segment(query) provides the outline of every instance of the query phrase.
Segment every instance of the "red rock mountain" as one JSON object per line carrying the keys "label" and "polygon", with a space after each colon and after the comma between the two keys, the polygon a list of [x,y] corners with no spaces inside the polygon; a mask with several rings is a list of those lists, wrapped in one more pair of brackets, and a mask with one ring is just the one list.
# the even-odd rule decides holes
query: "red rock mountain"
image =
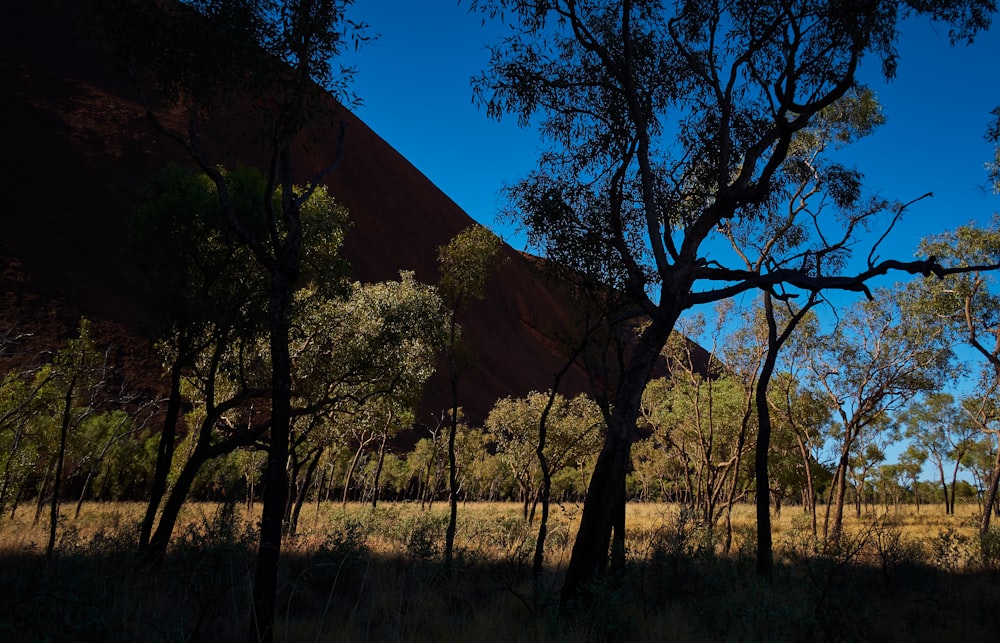
{"label": "red rock mountain", "polygon": [[[139,328],[140,311],[131,286],[127,223],[144,180],[170,161],[186,161],[183,150],[150,126],[133,85],[91,23],[81,0],[15,0],[0,21],[0,110],[3,126],[3,206],[0,218],[0,338],[21,336],[0,362],[0,373],[58,344],[72,332],[81,313],[93,319],[99,341],[113,346],[115,358],[135,385],[160,388],[158,364]],[[473,221],[454,203],[358,118],[340,111],[348,123],[343,164],[326,181],[332,194],[350,210],[353,226],[344,247],[357,280],[374,281],[396,278],[400,269],[413,270],[420,281],[436,280],[436,249]],[[528,261],[507,247],[508,262],[492,280],[486,300],[472,304],[462,322],[478,357],[478,366],[463,379],[463,401],[472,419],[481,419],[498,397],[549,388],[562,360],[553,338],[570,324],[566,301],[557,290],[536,277]],[[256,151],[234,119],[210,132],[206,143],[223,164],[253,163]],[[328,163],[336,148],[336,132],[322,118],[309,134],[313,144],[298,153],[297,164],[306,176]],[[437,374],[428,387],[422,418],[448,406],[444,376]],[[584,390],[584,375],[578,370],[566,380],[567,392]]]}

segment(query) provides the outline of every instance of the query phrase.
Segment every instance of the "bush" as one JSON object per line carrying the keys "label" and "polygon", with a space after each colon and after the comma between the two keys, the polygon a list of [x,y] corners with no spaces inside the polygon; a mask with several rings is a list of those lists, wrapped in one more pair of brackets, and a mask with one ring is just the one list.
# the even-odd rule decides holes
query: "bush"
{"label": "bush", "polygon": [[959,532],[954,527],[950,527],[938,533],[930,542],[931,558],[934,565],[950,573],[954,573],[965,566],[973,559],[972,548],[972,538]]}

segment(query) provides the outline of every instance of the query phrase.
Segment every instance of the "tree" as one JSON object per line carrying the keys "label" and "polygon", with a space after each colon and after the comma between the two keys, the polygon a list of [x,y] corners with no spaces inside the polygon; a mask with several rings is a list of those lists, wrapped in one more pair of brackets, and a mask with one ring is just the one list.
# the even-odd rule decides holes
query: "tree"
{"label": "tree", "polygon": [[[145,305],[147,325],[164,360],[169,382],[167,404],[159,437],[149,500],[139,533],[139,549],[146,550],[167,486],[168,474],[172,465],[182,404],[182,380],[202,354],[215,349],[224,349],[227,343],[259,332],[264,323],[263,314],[266,288],[249,252],[222,219],[215,186],[206,175],[172,164],[148,181],[140,204],[131,222],[130,234],[140,276],[141,297]],[[263,190],[262,179],[251,171],[240,169],[225,174],[229,191],[238,194],[240,203],[251,209]]]}
{"label": "tree", "polygon": [[677,332],[665,348],[669,376],[650,381],[643,398],[644,418],[681,461],[687,500],[710,534],[733,498],[731,492],[740,474],[739,465],[748,448],[752,403],[753,386],[734,373],[725,369],[715,353],[710,354],[708,364],[702,368],[694,359],[692,342]]}
{"label": "tree", "polygon": [[[912,299],[912,289],[898,288],[894,291],[881,291],[876,299],[858,304],[850,309],[832,333],[804,337],[810,352],[810,382],[824,394],[827,405],[838,421],[830,435],[836,443],[837,457],[834,485],[830,490],[824,533],[834,541],[841,535],[846,487],[852,456],[863,457],[868,445],[877,443],[880,432],[887,427],[889,415],[920,393],[936,389],[949,369],[952,355],[946,334],[931,320],[905,314]],[[828,522],[831,508],[834,514],[832,525]]]}
{"label": "tree", "polygon": [[504,398],[497,401],[487,418],[485,427],[495,441],[497,457],[509,468],[518,487],[518,494],[523,510],[523,518],[529,522],[533,521],[537,504],[543,500],[543,488],[542,461],[536,457],[542,416],[547,415],[546,423],[548,436],[544,444],[546,465],[551,476],[596,452],[603,424],[603,417],[599,408],[590,398],[582,394],[569,399],[557,393],[535,391],[522,398]]}
{"label": "tree", "polygon": [[[930,392],[907,407],[901,419],[906,427],[906,436],[914,440],[914,445],[933,462],[938,472],[944,498],[946,514],[954,514],[955,490],[959,470],[972,446],[977,429],[971,418],[950,393]],[[945,464],[949,461],[953,462],[950,491],[945,472]]]}
{"label": "tree", "polygon": [[[716,4],[627,0],[612,2],[480,0],[472,4],[488,14],[512,19],[511,35],[491,51],[490,70],[474,80],[474,93],[492,117],[513,112],[522,124],[535,120],[551,147],[542,157],[539,170],[512,189],[528,198],[521,219],[548,257],[574,259],[605,256],[615,283],[648,320],[627,359],[604,446],[596,464],[563,589],[563,601],[575,601],[606,566],[612,528],[621,513],[630,448],[643,390],[661,351],[683,310],[753,289],[788,283],[808,291],[830,288],[865,291],[864,280],[895,268],[925,274],[937,268],[933,261],[870,261],[855,274],[836,273],[844,266],[818,265],[808,253],[798,265],[757,273],[727,267],[707,256],[706,241],[731,222],[767,225],[769,205],[781,194],[795,169],[785,164],[794,136],[810,125],[819,113],[855,88],[858,64],[870,54],[880,58],[887,77],[893,74],[897,56],[893,46],[901,19],[916,12],[949,22],[953,37],[969,37],[989,22],[990,2],[829,4],[824,2],[769,3],[756,1]],[[839,187],[858,184],[856,173]]]}
{"label": "tree", "polygon": [[[152,109],[152,98],[149,113],[160,130],[180,143],[200,169],[214,181],[224,218],[268,274],[269,290],[267,314],[271,371],[271,401],[267,467],[249,639],[272,641],[283,518],[287,499],[286,470],[291,420],[291,359],[289,353],[290,310],[301,272],[303,231],[300,211],[324,177],[340,164],[342,149],[336,150],[329,166],[308,171],[313,176],[304,191],[292,189],[298,173],[292,146],[331,90],[342,93],[352,72],[331,62],[360,29],[344,17],[349,0],[296,0],[282,1],[190,0],[188,4],[164,10],[155,3],[136,3],[129,0],[101,0],[109,27],[130,67],[143,75],[142,83],[157,90],[156,98],[188,111],[187,128],[177,128]],[[201,130],[206,116],[219,116],[219,106],[232,106],[239,100],[251,106],[250,123],[261,142],[267,180],[261,206],[267,216],[258,230],[242,218],[224,177],[202,143]]]}
{"label": "tree", "polygon": [[[971,224],[925,239],[921,245],[922,251],[936,253],[947,266],[967,269],[938,282],[923,280],[918,305],[935,318],[960,342],[966,344],[981,358],[979,394],[971,394],[963,403],[963,408],[986,435],[995,434],[996,408],[993,396],[1000,381],[1000,297],[997,293],[995,281],[990,272],[975,268],[986,260],[994,260],[1000,256],[1000,222],[996,218],[987,229]],[[988,531],[1000,481],[1000,450],[986,484],[984,507],[980,524],[980,534],[985,535]]]}
{"label": "tree", "polygon": [[[139,266],[146,279],[150,315],[158,320],[159,346],[171,375],[171,392],[159,442],[151,496],[141,532],[152,531],[140,541],[143,563],[154,566],[161,564],[179,512],[202,466],[211,460],[255,444],[273,424],[274,415],[254,409],[271,395],[271,383],[263,370],[271,366],[264,345],[270,296],[269,278],[240,237],[227,222],[218,195],[219,187],[210,177],[190,169],[171,166],[151,181],[133,227],[133,240],[143,259]],[[347,213],[319,185],[299,207],[300,225],[307,234],[300,271],[310,297],[299,296],[290,314],[302,325],[319,305],[343,296],[345,265],[338,254],[347,224]],[[263,230],[268,214],[262,203],[267,190],[266,177],[251,167],[230,171],[217,167],[237,216],[252,230]],[[173,443],[184,386],[196,409],[188,419],[196,437],[165,502],[160,505],[173,459]],[[297,373],[296,395],[305,396],[309,376],[305,371]],[[332,400],[315,395],[308,402],[317,413]],[[282,189],[272,198],[279,213]],[[152,523],[159,508],[160,516],[154,532]],[[323,390],[321,383],[311,382],[313,390]]]}
{"label": "tree", "polygon": [[[35,376],[45,383],[40,392],[48,411],[47,415],[55,424],[55,442],[50,474],[52,482],[50,506],[50,528],[45,553],[47,558],[53,557],[59,518],[59,510],[69,443],[73,433],[79,430],[83,422],[98,410],[98,393],[106,386],[107,365],[103,354],[96,348],[90,336],[90,321],[83,317],[80,322],[78,337],[68,341],[66,347],[57,352],[51,363]],[[43,495],[39,490],[39,507]]]}
{"label": "tree", "polygon": [[460,344],[459,314],[474,300],[484,298],[486,280],[497,269],[501,247],[500,239],[483,226],[474,225],[462,231],[446,245],[438,248],[439,272],[439,287],[446,306],[451,310],[446,351],[452,407],[450,408],[448,446],[450,508],[449,522],[446,532],[445,557],[446,566],[451,567],[457,520],[458,487],[455,443],[459,420],[459,380],[470,358],[467,347]]}
{"label": "tree", "polygon": [[[802,489],[803,508],[810,514],[813,538],[818,534],[816,505],[818,484],[816,479],[830,474],[817,462],[817,456],[824,444],[824,438],[832,418],[830,410],[819,392],[805,388],[797,375],[800,369],[804,367],[804,356],[793,350],[791,360],[785,359],[785,366],[789,369],[777,375],[768,391],[769,417],[778,435],[787,432],[797,448]],[[758,532],[763,528],[758,524]]]}
{"label": "tree", "polygon": [[419,401],[424,384],[433,372],[435,360],[445,341],[447,322],[442,301],[434,287],[418,283],[411,272],[403,271],[399,280],[372,284],[353,283],[343,300],[329,299],[304,288],[298,299],[302,316],[293,333],[292,352],[295,377],[293,416],[321,416],[323,421],[298,434],[292,451],[305,450],[316,463],[323,450],[340,441],[353,440],[358,447],[354,461],[347,473],[343,498],[346,503],[350,478],[364,449],[374,440],[388,437],[397,431]]}

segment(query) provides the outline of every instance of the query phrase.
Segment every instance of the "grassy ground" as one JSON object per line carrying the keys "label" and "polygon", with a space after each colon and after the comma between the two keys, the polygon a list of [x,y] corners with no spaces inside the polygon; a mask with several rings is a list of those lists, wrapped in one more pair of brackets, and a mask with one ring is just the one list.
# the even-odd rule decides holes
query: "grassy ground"
{"label": "grassy ground", "polygon": [[[984,559],[974,525],[975,507],[959,507],[958,516],[945,516],[942,507],[907,507],[850,518],[845,538],[835,547],[820,547],[812,537],[810,521],[796,508],[786,508],[774,524],[776,571],[772,583],[761,583],[755,573],[753,511],[749,505],[734,513],[734,540],[727,555],[722,534],[709,535],[674,505],[630,505],[627,569],[594,586],[600,598],[586,609],[558,612],[556,598],[581,508],[574,505],[553,506],[545,578],[536,586],[529,571],[535,531],[521,520],[517,504],[471,504],[460,507],[457,566],[449,573],[440,561],[448,508],[440,503],[427,512],[412,504],[386,504],[377,508],[328,504],[304,508],[298,534],[286,542],[283,557],[278,638],[287,641],[577,641],[589,640],[686,641],[723,640],[996,641],[1000,630],[1000,566],[989,556]],[[33,525],[31,511],[0,521],[0,640],[244,641],[255,547],[255,518],[238,507],[198,504],[187,507],[165,567],[155,572],[137,572],[133,550],[140,505],[91,505],[61,524],[56,558],[44,561],[45,524]]]}

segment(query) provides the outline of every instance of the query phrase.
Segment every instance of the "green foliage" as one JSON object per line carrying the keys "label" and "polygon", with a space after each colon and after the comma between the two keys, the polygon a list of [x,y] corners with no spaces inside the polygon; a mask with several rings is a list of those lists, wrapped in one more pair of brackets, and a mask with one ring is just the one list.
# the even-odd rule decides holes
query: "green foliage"
{"label": "green foliage", "polygon": [[438,286],[446,305],[453,310],[460,310],[473,299],[483,299],[487,278],[497,270],[502,244],[501,240],[487,228],[477,225],[473,225],[459,233],[447,245],[439,247],[438,252],[439,270],[440,274]]}
{"label": "green foliage", "polygon": [[965,568],[975,557],[973,551],[974,539],[958,531],[953,526],[939,532],[929,542],[931,562],[937,567],[953,573]]}
{"label": "green foliage", "polygon": [[[486,420],[485,427],[495,442],[497,456],[510,470],[523,498],[534,498],[542,484],[541,466],[536,455],[539,438],[539,427],[543,412],[549,400],[549,393],[533,392],[524,398],[504,398],[497,401]],[[544,453],[548,462],[550,476],[570,468],[579,469],[597,453],[604,428],[603,417],[599,408],[591,399],[582,394],[569,399],[557,393],[546,421],[547,431]]]}

